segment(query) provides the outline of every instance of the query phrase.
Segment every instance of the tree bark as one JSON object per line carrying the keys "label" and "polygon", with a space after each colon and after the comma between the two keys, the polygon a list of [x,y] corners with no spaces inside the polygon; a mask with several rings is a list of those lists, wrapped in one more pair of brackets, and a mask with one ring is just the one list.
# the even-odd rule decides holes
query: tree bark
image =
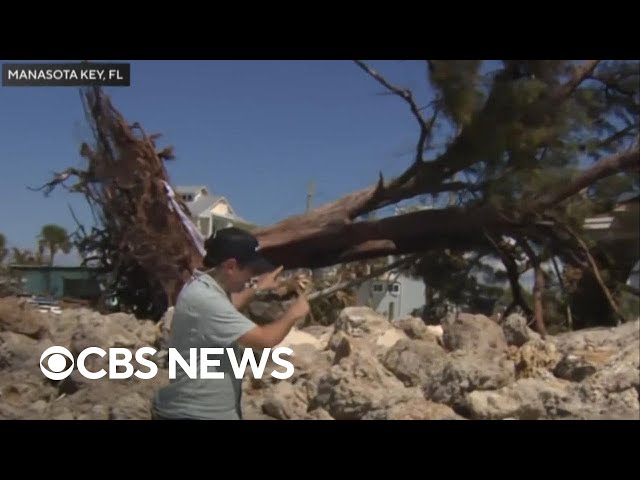
{"label": "tree bark", "polygon": [[374,221],[327,224],[320,219],[316,225],[305,220],[299,227],[290,227],[274,233],[270,236],[271,246],[266,246],[263,242],[263,237],[258,236],[264,253],[273,263],[290,268],[306,267],[317,268],[334,264],[394,254],[414,253],[440,247],[450,247],[461,244],[466,245],[476,244],[483,228],[499,233],[504,233],[516,231],[524,226],[503,216],[491,207],[468,209],[449,208],[444,210],[424,210]]}

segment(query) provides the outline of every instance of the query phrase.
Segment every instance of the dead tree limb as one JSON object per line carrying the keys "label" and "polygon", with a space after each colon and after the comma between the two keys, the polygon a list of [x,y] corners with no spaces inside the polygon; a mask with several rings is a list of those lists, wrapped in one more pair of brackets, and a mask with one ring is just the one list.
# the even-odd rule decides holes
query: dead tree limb
{"label": "dead tree limb", "polygon": [[420,163],[424,161],[424,153],[427,140],[433,127],[438,114],[437,106],[434,109],[434,113],[428,122],[422,115],[421,110],[416,103],[410,90],[401,88],[392,84],[381,75],[363,62],[356,60],[355,63],[366,72],[386,88],[393,93],[404,99],[409,105],[412,113],[418,122],[420,129],[420,134],[416,149],[416,154],[414,160],[415,163]]}
{"label": "dead tree limb", "polygon": [[309,301],[311,301],[328,296],[338,291],[346,289],[364,282],[365,281],[402,266],[405,266],[410,264],[418,259],[418,255],[411,255],[390,264],[384,267],[377,269],[366,275],[344,282],[338,284],[320,291],[312,293],[307,297]]}

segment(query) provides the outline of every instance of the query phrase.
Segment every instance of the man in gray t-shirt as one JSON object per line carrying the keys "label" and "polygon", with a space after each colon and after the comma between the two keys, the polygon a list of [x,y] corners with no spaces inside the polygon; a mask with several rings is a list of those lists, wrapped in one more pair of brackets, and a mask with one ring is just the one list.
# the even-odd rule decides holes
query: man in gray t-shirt
{"label": "man in gray t-shirt", "polygon": [[[208,357],[220,361],[219,366],[209,366],[207,372],[223,372],[223,379],[200,379],[200,357],[197,362],[198,367],[197,378],[191,379],[183,370],[180,364],[176,364],[176,377],[155,393],[152,404],[153,419],[241,419],[242,379],[236,379],[226,349],[233,348],[238,364],[243,357],[243,348],[256,349],[256,356],[262,348],[272,348],[281,342],[296,322],[308,314],[309,306],[302,291],[283,317],[267,325],[256,325],[239,311],[250,302],[256,291],[274,289],[277,284],[277,277],[283,267],[276,269],[260,255],[258,241],[248,232],[235,228],[227,228],[217,232],[204,243],[207,253],[203,261],[206,271],[196,270],[179,294],[174,310],[168,347],[176,350],[186,361],[190,362],[190,349],[211,348],[225,349],[223,354]],[[256,276],[258,281],[247,289],[246,284]]]}

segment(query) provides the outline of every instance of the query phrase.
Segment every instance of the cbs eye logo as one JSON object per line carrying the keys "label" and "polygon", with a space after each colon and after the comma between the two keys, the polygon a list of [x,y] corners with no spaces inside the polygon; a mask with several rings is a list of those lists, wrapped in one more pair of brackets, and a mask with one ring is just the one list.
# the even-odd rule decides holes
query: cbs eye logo
{"label": "cbs eye logo", "polygon": [[[43,352],[40,358],[40,367],[43,374],[48,378],[52,380],[62,380],[69,376],[72,372],[74,367],[74,360],[70,351],[63,347],[59,346],[52,346]],[[71,365],[65,370],[69,359]],[[44,361],[46,357],[49,357],[47,361]]]}

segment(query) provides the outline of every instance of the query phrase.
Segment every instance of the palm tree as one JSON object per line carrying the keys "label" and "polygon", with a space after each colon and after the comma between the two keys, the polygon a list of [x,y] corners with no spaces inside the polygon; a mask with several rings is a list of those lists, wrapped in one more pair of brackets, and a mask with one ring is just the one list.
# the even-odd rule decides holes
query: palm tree
{"label": "palm tree", "polygon": [[58,225],[52,224],[47,224],[42,227],[38,240],[38,245],[40,252],[44,253],[45,248],[49,251],[49,266],[53,266],[54,257],[56,253],[60,251],[66,254],[70,252],[72,247],[70,239],[66,229]]}

